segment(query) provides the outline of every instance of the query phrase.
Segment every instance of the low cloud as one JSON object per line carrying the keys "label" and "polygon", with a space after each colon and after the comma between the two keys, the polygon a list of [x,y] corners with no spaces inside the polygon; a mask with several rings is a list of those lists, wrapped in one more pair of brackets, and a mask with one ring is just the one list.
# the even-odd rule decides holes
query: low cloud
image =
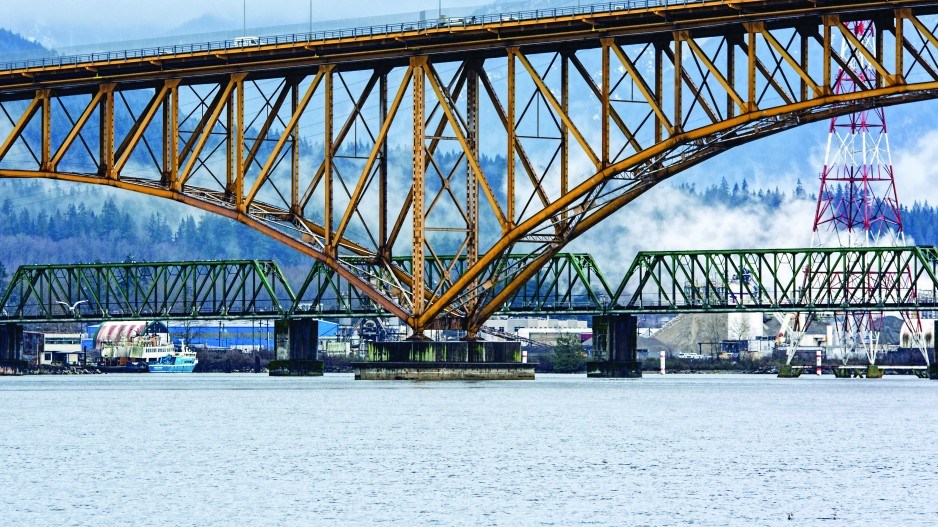
{"label": "low cloud", "polygon": [[730,208],[724,204],[706,203],[700,198],[670,185],[664,185],[650,191],[610,217],[567,247],[567,252],[587,252],[592,254],[609,279],[616,280],[624,274],[637,252],[657,250],[697,250],[749,248],[753,249],[806,247],[811,245],[812,225],[815,204],[812,200],[787,198],[776,210],[760,204],[751,204]]}

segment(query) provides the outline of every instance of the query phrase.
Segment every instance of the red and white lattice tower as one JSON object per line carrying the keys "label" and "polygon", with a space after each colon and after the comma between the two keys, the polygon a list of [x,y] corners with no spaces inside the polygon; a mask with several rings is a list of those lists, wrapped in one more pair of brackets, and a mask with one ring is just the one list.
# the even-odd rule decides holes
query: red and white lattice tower
{"label": "red and white lattice tower", "polygon": [[[820,175],[820,184],[813,231],[813,247],[859,247],[904,245],[904,234],[891,157],[884,108],[876,108],[830,119],[824,167]],[[835,336],[844,362],[853,355],[865,355],[870,364],[875,364],[883,313],[865,312],[834,313]],[[876,83],[876,72],[861,54],[850,47],[844,39],[840,51],[850,71],[839,69],[833,90],[837,94],[850,93]],[[913,287],[910,272],[900,273],[905,276],[883,277],[874,272],[831,277],[851,290],[882,284],[882,279],[903,281],[906,287]],[[868,50],[874,40],[875,29],[870,21],[847,22],[847,27]],[[927,361],[920,318],[917,313],[903,313],[903,318]]]}

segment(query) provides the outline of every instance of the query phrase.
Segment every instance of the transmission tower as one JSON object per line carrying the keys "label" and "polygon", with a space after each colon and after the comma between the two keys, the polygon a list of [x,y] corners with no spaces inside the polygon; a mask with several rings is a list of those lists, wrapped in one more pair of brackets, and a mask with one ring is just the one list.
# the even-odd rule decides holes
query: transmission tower
{"label": "transmission tower", "polygon": [[[884,108],[876,108],[830,119],[824,165],[820,177],[820,186],[814,222],[812,246],[817,247],[845,247],[900,246],[905,244],[903,227],[890,150]],[[834,312],[835,340],[844,364],[851,357],[864,355],[871,366],[877,359],[883,312]],[[850,93],[876,83],[876,73],[865,57],[842,40],[840,53],[848,67],[839,69],[834,87],[835,94]],[[895,276],[883,276],[879,273],[851,273],[830,277],[833,283],[841,285],[850,291],[862,288],[882,287],[897,280],[905,287],[914,288],[911,272],[907,270]],[[902,312],[902,318],[913,336],[912,341],[928,362],[920,315],[916,312]],[[863,45],[869,48],[874,41],[875,29],[871,21],[847,22],[847,27]]]}

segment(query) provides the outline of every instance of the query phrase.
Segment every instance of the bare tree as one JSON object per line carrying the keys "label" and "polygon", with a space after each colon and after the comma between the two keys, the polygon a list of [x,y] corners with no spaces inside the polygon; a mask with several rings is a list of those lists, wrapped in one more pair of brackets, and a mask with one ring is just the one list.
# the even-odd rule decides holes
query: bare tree
{"label": "bare tree", "polygon": [[730,328],[729,334],[733,340],[748,340],[752,329],[749,320],[744,316],[736,319]]}
{"label": "bare tree", "polygon": [[719,348],[718,344],[725,338],[725,327],[722,322],[726,320],[725,315],[713,314],[701,315],[698,333],[698,339],[702,342],[709,343],[712,356],[715,350]]}

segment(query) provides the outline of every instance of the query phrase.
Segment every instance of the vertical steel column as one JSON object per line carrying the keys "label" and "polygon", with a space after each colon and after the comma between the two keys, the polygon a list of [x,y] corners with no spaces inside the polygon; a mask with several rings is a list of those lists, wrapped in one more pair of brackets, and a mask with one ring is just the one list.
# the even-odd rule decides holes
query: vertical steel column
{"label": "vertical steel column", "polygon": [[51,168],[51,130],[52,126],[51,117],[51,90],[39,90],[36,97],[40,99],[41,109],[41,160],[40,169],[48,172]]}
{"label": "vertical steel column", "polygon": [[906,9],[895,9],[895,25],[894,29],[895,39],[895,73],[896,77],[895,82],[898,84],[904,84],[904,33],[903,29]]}
{"label": "vertical steel column", "polygon": [[[875,30],[874,35],[875,55],[876,59],[879,64],[885,64],[883,54],[883,37],[884,31],[881,23],[875,23],[874,26]],[[882,88],[886,79],[884,79],[878,68],[874,68],[876,72],[876,88]]]}
{"label": "vertical steel column", "polygon": [[333,77],[334,67],[328,64],[324,69],[325,84],[324,99],[324,170],[324,235],[325,247],[327,251],[333,251],[333,174]]}
{"label": "vertical steel column", "polygon": [[747,101],[748,105],[747,112],[754,112],[757,108],[756,71],[756,44],[757,34],[753,25],[747,25],[747,78],[748,90]]}
{"label": "vertical steel column", "polygon": [[[726,37],[727,53],[726,80],[730,86],[736,91],[735,60],[735,47],[736,35],[730,35]],[[726,98],[727,106],[727,119],[732,119],[736,113],[736,105],[732,96],[728,93]]]}
{"label": "vertical steel column", "polygon": [[[663,99],[664,101],[663,93],[664,85],[663,60],[664,50],[662,42],[655,42],[654,46],[655,50],[654,55],[655,85],[655,98],[658,105],[664,114]],[[655,144],[659,143],[663,140],[664,134],[664,124],[661,118],[656,111],[655,116]]]}
{"label": "vertical steel column", "polygon": [[[809,71],[809,55],[808,44],[809,42],[807,33],[799,29],[801,58],[800,65],[805,72]],[[809,86],[807,82],[804,78],[801,78],[801,101],[807,101],[809,98]]]}
{"label": "vertical steel column", "polygon": [[[379,138],[381,144],[378,162],[379,196],[379,229],[379,254],[390,254],[390,250],[387,246],[388,238],[387,226],[388,206],[387,192],[388,174],[388,147],[386,135]],[[383,70],[379,78],[379,130],[383,128],[388,118],[388,78],[387,71]]]}
{"label": "vertical steel column", "polygon": [[824,89],[824,94],[830,94],[832,90],[832,73],[831,69],[832,49],[831,26],[828,17],[822,17],[823,31],[824,62],[823,67]]}
{"label": "vertical steel column", "polygon": [[608,167],[610,160],[610,130],[609,126],[610,114],[610,48],[613,44],[613,39],[604,37],[601,41],[602,81],[601,139],[602,143],[601,148],[601,158],[602,168]]}
{"label": "vertical steel column", "polygon": [[[293,215],[300,216],[299,205],[300,198],[299,181],[300,161],[299,120],[297,119],[296,124],[291,131],[291,195],[290,210]],[[298,80],[292,85],[291,96],[291,115],[296,115],[299,105],[299,87],[300,81]]]}
{"label": "vertical steel column", "polygon": [[515,185],[515,166],[516,132],[515,104],[516,90],[516,78],[515,65],[518,48],[508,48],[507,79],[507,106],[506,110],[508,127],[507,132],[508,147],[506,163],[506,214],[509,227],[514,226],[515,222],[514,205],[515,197],[514,193]]}
{"label": "vertical steel column", "polygon": [[[467,106],[466,117],[466,136],[469,152],[475,159],[479,159],[479,147],[478,143],[479,123],[478,119],[479,99],[479,75],[478,70],[481,66],[478,61],[470,60],[466,65]],[[479,247],[478,236],[479,227],[478,220],[478,176],[472,168],[472,163],[467,163],[467,267],[477,264]]]}
{"label": "vertical steel column", "polygon": [[178,177],[179,158],[178,135],[178,83],[172,85],[163,102],[163,183],[174,189]]}
{"label": "vertical steel column", "polygon": [[226,194],[233,203],[237,204],[238,200],[234,199],[235,191],[234,186],[237,178],[236,174],[235,159],[235,130],[236,112],[235,105],[236,95],[235,90],[232,90],[226,103],[226,188]]}
{"label": "vertical steel column", "polygon": [[[412,242],[412,294],[413,316],[418,319],[425,310],[425,205],[426,138],[425,93],[426,57],[413,57],[410,62],[413,69],[412,93],[413,101],[413,190],[412,211],[413,229]],[[414,328],[416,337],[423,328]],[[447,104],[444,100],[439,104]]]}
{"label": "vertical steel column", "polygon": [[[565,195],[569,189],[569,130],[565,120],[561,119],[560,136],[561,159],[560,176],[561,195]],[[569,57],[566,51],[561,51],[561,107],[564,115],[569,115]],[[568,210],[564,209],[561,214],[562,221],[566,219]]]}
{"label": "vertical steel column", "polygon": [[235,108],[234,161],[235,173],[234,190],[236,208],[245,213],[244,192],[244,181],[246,169],[244,165],[245,160],[244,151],[244,134],[245,130],[244,109],[244,87],[243,76],[235,78],[235,84],[233,89]]}
{"label": "vertical steel column", "polygon": [[114,84],[107,84],[102,87],[104,94],[100,106],[99,114],[100,116],[100,161],[99,174],[111,180],[115,175],[113,171],[114,163]]}
{"label": "vertical steel column", "polygon": [[684,121],[683,114],[683,76],[682,53],[683,43],[680,38],[680,34],[676,32],[673,36],[674,50],[674,62],[673,66],[674,72],[674,117],[673,122],[675,134],[682,133]]}

